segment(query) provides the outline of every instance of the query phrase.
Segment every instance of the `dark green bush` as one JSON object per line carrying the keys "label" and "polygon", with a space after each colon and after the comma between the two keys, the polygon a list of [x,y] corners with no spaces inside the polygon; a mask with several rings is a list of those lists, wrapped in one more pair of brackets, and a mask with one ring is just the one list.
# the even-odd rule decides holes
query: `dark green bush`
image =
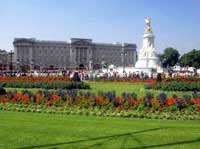
{"label": "dark green bush", "polygon": [[4,87],[17,88],[35,88],[52,89],[90,89],[90,88],[89,84],[82,82],[66,82],[68,83],[64,82],[0,82],[0,87]]}
{"label": "dark green bush", "polygon": [[0,95],[5,95],[6,94],[6,90],[4,88],[0,87]]}
{"label": "dark green bush", "polygon": [[163,90],[166,91],[200,91],[200,83],[198,82],[178,82],[175,81],[171,82],[164,82],[153,84],[151,84],[145,85],[145,89]]}

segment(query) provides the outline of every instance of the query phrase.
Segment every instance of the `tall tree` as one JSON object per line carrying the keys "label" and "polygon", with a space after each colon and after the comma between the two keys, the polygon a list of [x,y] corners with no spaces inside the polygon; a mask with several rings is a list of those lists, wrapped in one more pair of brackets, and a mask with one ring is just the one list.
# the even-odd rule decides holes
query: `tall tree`
{"label": "tall tree", "polygon": [[183,67],[189,66],[190,67],[200,68],[200,50],[193,49],[193,50],[189,52],[184,54],[185,55],[182,55],[179,61],[180,65]]}
{"label": "tall tree", "polygon": [[173,66],[178,62],[180,54],[179,53],[177,50],[171,47],[169,47],[165,49],[163,54],[160,55],[160,58],[163,65],[163,67],[172,66]]}

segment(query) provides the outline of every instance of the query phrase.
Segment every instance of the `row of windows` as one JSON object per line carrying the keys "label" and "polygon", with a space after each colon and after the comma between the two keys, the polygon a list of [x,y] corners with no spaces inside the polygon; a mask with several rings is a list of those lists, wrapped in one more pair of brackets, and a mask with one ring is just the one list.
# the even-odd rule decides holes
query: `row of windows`
{"label": "row of windows", "polygon": [[[70,52],[70,49],[66,50],[67,49],[58,48],[54,49],[56,48],[39,48],[37,49],[33,49],[33,51],[41,53],[49,53],[47,52],[54,53],[59,53]],[[103,50],[99,49],[93,50],[94,53],[98,53],[98,55],[103,53],[107,54],[118,53],[116,54],[120,55],[121,51],[120,49],[101,49]],[[22,47],[17,50],[20,51],[25,50],[27,53],[29,50],[30,49],[26,47]],[[87,48],[76,48],[76,50],[87,50]],[[132,50],[130,53],[134,53]],[[74,53],[74,50],[73,51]],[[90,53],[90,50],[89,51]]]}
{"label": "row of windows", "polygon": [[32,48],[37,49],[42,49],[40,48],[45,49],[65,49],[70,47],[67,46],[35,46]]}
{"label": "row of windows", "polygon": [[63,60],[59,59],[61,60],[47,59],[48,60],[43,59],[41,60],[37,60],[33,63],[38,64],[36,63],[42,64],[46,64],[50,63],[57,64],[69,63],[69,59],[61,59]]}

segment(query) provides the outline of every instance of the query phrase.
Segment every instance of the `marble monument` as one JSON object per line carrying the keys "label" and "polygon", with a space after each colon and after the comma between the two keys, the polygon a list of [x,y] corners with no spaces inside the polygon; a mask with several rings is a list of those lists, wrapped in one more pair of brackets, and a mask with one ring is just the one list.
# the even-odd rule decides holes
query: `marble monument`
{"label": "marble monument", "polygon": [[161,65],[160,61],[156,52],[155,46],[154,44],[154,40],[155,36],[153,34],[151,26],[151,20],[148,16],[148,18],[145,18],[145,22],[146,26],[145,32],[143,36],[143,45],[140,51],[139,50],[138,61],[136,63],[135,68],[142,71],[150,71],[149,69],[153,70],[157,72],[158,69],[160,69]]}

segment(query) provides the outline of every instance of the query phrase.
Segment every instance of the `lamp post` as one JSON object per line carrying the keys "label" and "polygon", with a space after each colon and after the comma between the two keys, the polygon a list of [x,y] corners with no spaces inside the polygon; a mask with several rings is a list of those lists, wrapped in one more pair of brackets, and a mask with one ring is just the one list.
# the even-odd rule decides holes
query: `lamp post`
{"label": "lamp post", "polygon": [[14,52],[12,50],[9,52],[10,58],[10,66],[11,76],[13,76],[13,56]]}
{"label": "lamp post", "polygon": [[121,54],[122,58],[123,70],[123,74],[125,71],[125,57],[127,56],[127,52],[125,51],[124,44],[122,44],[122,50]]}

